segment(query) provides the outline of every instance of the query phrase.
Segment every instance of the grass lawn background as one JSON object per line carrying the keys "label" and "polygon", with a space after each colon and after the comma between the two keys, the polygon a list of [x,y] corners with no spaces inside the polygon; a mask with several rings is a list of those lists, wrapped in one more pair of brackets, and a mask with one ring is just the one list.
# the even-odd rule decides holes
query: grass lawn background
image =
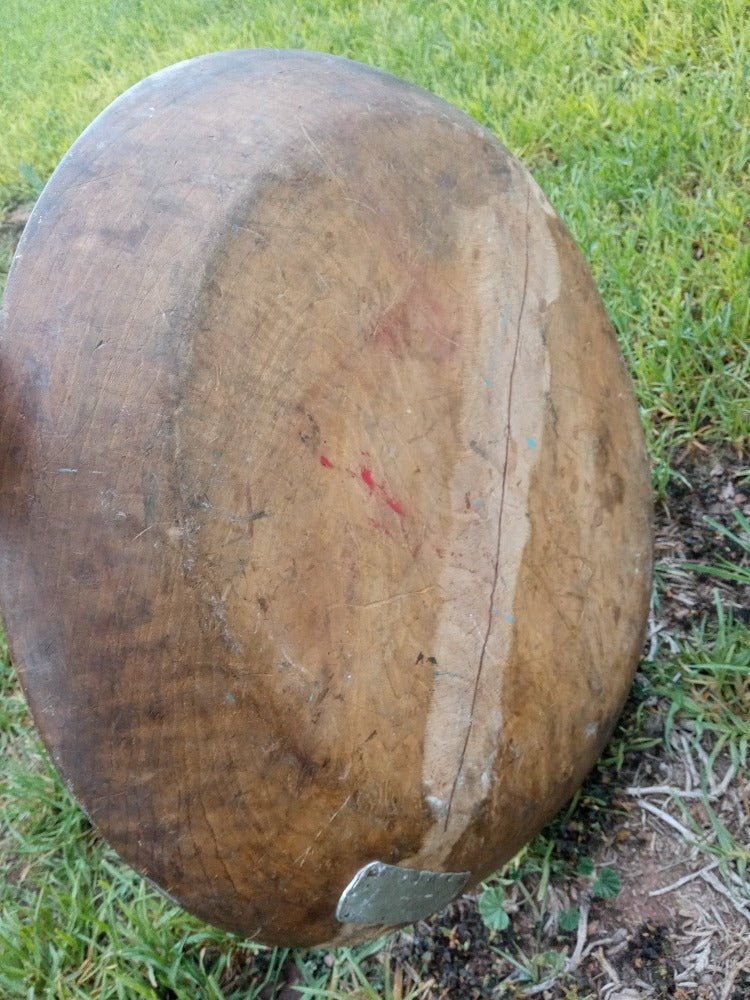
{"label": "grass lawn background", "polygon": [[750,270],[748,93],[750,89],[750,14],[745,0],[594,0],[584,3],[536,0],[499,3],[459,0],[449,5],[399,0],[318,3],[313,0],[66,0],[5,0],[0,10],[0,208],[29,197],[92,118],[128,86],[165,65],[212,50],[261,46],[318,49],[371,63],[434,91],[484,123],[524,160],[569,226],[589,260],[631,366],[650,432],[659,488],[665,487],[672,448],[689,438],[741,441],[749,435],[746,411],[750,366],[746,333],[750,316],[747,281]]}
{"label": "grass lawn background", "polygon": [[[399,0],[364,2],[268,0],[3,0],[0,10],[0,213],[34,199],[61,156],[92,118],[128,86],[163,66],[204,52],[241,47],[308,48],[343,55],[380,67],[436,92],[487,125],[530,168],[587,256],[633,374],[654,463],[654,484],[663,497],[679,478],[677,454],[747,448],[750,429],[750,295],[750,8],[744,0],[526,0],[457,0],[449,5]],[[279,982],[288,954],[264,951],[244,980],[241,970],[257,949],[188,919],[118,864],[62,790],[32,734],[6,655],[0,673],[0,739],[4,760],[0,781],[0,849],[8,861],[0,886],[0,997],[260,997],[265,984]],[[724,618],[650,665],[651,684],[676,707],[696,719],[707,703],[718,705],[719,735],[738,762],[746,762],[748,632],[739,622]],[[366,958],[343,951],[326,965],[320,957],[303,965],[309,995],[351,995]],[[528,855],[548,882],[556,844],[548,836]],[[744,873],[748,850],[731,839],[726,849]],[[10,263],[11,238],[0,230],[0,270]],[[687,680],[677,693],[672,678],[685,666]],[[690,688],[694,663],[706,665]],[[386,995],[381,981],[371,996]]]}

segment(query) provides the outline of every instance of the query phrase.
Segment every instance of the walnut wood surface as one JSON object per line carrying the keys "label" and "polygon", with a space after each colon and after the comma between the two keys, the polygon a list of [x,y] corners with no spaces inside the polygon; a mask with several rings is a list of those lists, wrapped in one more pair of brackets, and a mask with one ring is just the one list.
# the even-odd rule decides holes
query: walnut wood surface
{"label": "walnut wood surface", "polygon": [[334,921],[338,896],[359,868],[372,860],[483,877],[515,852],[573,792],[598,755],[623,704],[638,656],[648,605],[651,560],[649,479],[637,409],[615,339],[581,255],[527,171],[490,134],[442,101],[394,78],[340,59],[301,53],[231,52],[179,64],[142,82],[109,107],[73,146],[50,181],[27,227],[9,280],[0,348],[0,598],[15,659],[39,729],[57,766],[92,819],[126,860],[201,917],[268,942],[303,944],[349,940],[362,932]]}

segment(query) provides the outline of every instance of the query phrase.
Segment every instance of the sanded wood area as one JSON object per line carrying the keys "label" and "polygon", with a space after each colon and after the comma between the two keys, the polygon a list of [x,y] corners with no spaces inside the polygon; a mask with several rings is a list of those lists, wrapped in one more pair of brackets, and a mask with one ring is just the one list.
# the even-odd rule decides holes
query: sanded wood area
{"label": "sanded wood area", "polygon": [[96,825],[125,859],[198,915],[266,942],[302,944],[351,940],[363,931],[335,921],[338,897],[360,867],[371,861],[483,877],[514,853],[572,793],[599,754],[625,699],[639,653],[649,598],[651,561],[649,476],[637,408],[615,338],[582,257],[528,172],[489,133],[445,102],[384,74],[334,57],[284,52],[231,52],[179,64],[140,83],[103,113],[67,154],[34,210],[9,279],[0,347],[0,599],[14,656],[36,721],[55,762]]}

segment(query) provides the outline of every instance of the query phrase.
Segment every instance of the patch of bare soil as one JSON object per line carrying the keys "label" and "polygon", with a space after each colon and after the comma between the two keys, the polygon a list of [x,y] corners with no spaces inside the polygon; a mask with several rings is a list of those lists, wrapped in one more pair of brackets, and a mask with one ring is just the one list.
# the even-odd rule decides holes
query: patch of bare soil
{"label": "patch of bare soil", "polygon": [[750,587],[731,583],[706,574],[687,572],[681,567],[684,562],[714,566],[723,559],[736,564],[742,557],[736,546],[711,525],[711,521],[736,532],[735,510],[750,517],[750,466],[746,460],[728,450],[721,453],[704,455],[698,452],[686,453],[679,463],[679,470],[685,479],[674,482],[668,496],[656,507],[656,557],[661,584],[655,618],[666,632],[682,632],[714,608],[714,590],[718,590],[723,604],[742,620],[750,623]]}
{"label": "patch of bare soil", "polygon": [[14,234],[16,239],[18,239],[26,224],[34,207],[34,202],[19,205],[9,211],[4,217],[0,217],[0,230],[5,230],[10,233]]}
{"label": "patch of bare soil", "polygon": [[[723,867],[710,851],[716,835],[707,807],[740,842],[743,830],[750,830],[744,779],[721,754],[711,768],[693,734],[676,727],[670,734],[669,746],[658,746],[644,754],[622,793],[630,800],[614,844],[599,844],[596,859],[615,868],[622,879],[622,892],[606,904],[603,916],[608,926],[624,929],[627,947],[608,956],[609,966],[602,965],[601,995],[630,996],[700,997],[709,1000],[737,1000],[750,994],[732,992],[750,950],[750,896],[733,866]],[[707,779],[708,789],[700,788]],[[750,848],[750,835],[744,837]]]}

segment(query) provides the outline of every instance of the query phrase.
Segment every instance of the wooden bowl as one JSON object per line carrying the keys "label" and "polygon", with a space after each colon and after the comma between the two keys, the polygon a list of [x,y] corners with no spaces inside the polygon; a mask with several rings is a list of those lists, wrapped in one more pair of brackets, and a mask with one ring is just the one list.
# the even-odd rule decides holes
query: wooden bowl
{"label": "wooden bowl", "polygon": [[14,658],[35,718],[53,760],[92,820],[124,859],[205,920],[272,944],[342,943],[429,912],[500,866],[571,796],[599,754],[622,707],[640,651],[650,592],[651,549],[649,477],[637,407],[616,340],[582,256],[530,175],[491,134],[438,98],[390,76],[339,58],[301,52],[233,51],[184,62],[144,80],[113,103],[80,137],[51,178],[24,233],[8,284],[0,354],[0,597]]}

